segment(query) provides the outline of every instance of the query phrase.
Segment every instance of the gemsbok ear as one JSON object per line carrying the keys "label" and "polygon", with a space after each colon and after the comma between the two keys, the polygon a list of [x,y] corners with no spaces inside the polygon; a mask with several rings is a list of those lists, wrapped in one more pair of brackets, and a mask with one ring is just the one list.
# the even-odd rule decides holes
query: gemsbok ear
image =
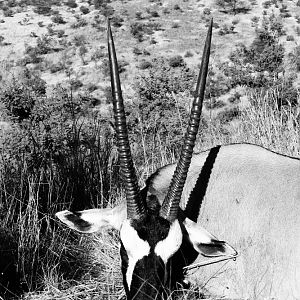
{"label": "gemsbok ear", "polygon": [[90,209],[82,211],[75,212],[71,212],[66,210],[56,213],[57,217],[70,228],[82,233],[93,233],[101,230],[102,228],[107,227],[113,228],[119,231],[122,223],[126,218],[126,205],[122,204],[113,208],[97,209]]}
{"label": "gemsbok ear", "polygon": [[227,243],[219,240],[200,225],[194,222],[187,218],[186,218],[183,223],[188,233],[189,238],[195,250],[204,256],[208,257],[233,256],[237,256],[237,251]]}

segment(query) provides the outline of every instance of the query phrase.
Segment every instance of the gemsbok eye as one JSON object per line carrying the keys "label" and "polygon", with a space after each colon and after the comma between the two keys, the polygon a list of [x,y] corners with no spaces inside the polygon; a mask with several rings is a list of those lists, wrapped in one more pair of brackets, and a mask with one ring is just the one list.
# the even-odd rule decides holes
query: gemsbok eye
{"label": "gemsbok eye", "polygon": [[[121,173],[123,179],[126,197],[126,203],[111,209],[93,209],[76,212],[63,211],[56,214],[59,219],[71,228],[84,233],[95,232],[108,225],[120,231],[120,250],[124,288],[128,299],[165,299],[187,278],[193,279],[204,290],[217,297],[255,299],[300,299],[300,160],[273,152],[257,145],[243,143],[218,146],[200,153],[192,153],[198,131],[208,71],[212,33],[213,21],[209,25],[188,126],[183,141],[182,151],[177,163],[164,166],[151,175],[142,191],[140,190],[130,148],[116,52],[111,28],[108,20],[107,34],[115,126]],[[199,272],[190,275],[188,270],[199,268]]]}

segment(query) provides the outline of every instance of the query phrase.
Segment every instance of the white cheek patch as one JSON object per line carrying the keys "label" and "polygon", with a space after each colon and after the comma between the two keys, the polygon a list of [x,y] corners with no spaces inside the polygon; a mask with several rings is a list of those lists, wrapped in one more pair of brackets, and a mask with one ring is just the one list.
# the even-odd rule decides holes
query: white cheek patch
{"label": "white cheek patch", "polygon": [[133,272],[137,261],[150,254],[150,247],[149,243],[141,239],[138,235],[136,231],[131,225],[129,220],[125,220],[121,228],[120,233],[120,237],[128,256],[128,266],[126,274],[126,279],[129,289],[130,289],[132,278]]}
{"label": "white cheek patch", "polygon": [[183,237],[181,229],[178,220],[175,220],[171,225],[169,231],[168,236],[163,240],[157,243],[157,244],[154,250],[155,254],[161,258],[164,262],[166,264],[169,259],[180,247],[182,243],[182,237]]}

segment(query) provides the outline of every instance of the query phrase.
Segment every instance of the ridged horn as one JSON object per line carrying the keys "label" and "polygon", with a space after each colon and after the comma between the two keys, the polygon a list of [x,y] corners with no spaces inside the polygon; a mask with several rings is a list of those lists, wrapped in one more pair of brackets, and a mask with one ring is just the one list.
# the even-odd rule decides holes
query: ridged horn
{"label": "ridged horn", "polygon": [[111,81],[111,85],[113,101],[113,107],[118,150],[120,163],[120,169],[125,188],[127,203],[127,219],[139,219],[145,215],[145,209],[144,204],[140,196],[140,192],[137,178],[132,158],[128,136],[125,111],[119,75],[117,58],[109,19],[108,19],[107,31],[108,39],[108,47]]}
{"label": "ridged horn", "polygon": [[201,112],[204,96],[209,61],[212,31],[213,20],[211,20],[208,31],[204,48],[201,65],[200,69],[194,98],[190,116],[189,124],[185,136],[179,160],[166,196],[163,202],[160,212],[160,216],[172,222],[177,218],[178,209],[183,189],[191,161],[197,133],[199,128]]}

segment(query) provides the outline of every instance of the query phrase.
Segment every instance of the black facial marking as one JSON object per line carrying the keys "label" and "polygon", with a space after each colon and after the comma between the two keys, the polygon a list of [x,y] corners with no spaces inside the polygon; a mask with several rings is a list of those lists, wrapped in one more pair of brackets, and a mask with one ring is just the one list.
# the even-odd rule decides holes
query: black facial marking
{"label": "black facial marking", "polygon": [[169,232],[170,227],[170,223],[166,220],[156,214],[151,214],[149,213],[146,217],[141,220],[133,220],[131,225],[134,227],[138,234],[141,239],[148,242],[151,248],[155,247],[159,241],[164,240],[167,236]]}
{"label": "black facial marking", "polygon": [[132,279],[131,288],[129,292],[129,298],[137,300],[141,299],[146,300],[161,299],[161,295],[163,294],[165,287],[165,267],[164,263],[160,257],[151,252],[150,255],[145,257],[137,262],[134,273]]}
{"label": "black facial marking", "polygon": [[65,218],[77,225],[78,228],[82,231],[88,231],[91,227],[90,223],[80,218],[81,214],[82,213],[76,212],[74,212],[74,213],[66,215]]}
{"label": "black facial marking", "polygon": [[190,195],[185,210],[185,216],[192,220],[192,221],[197,222],[197,221],[202,203],[204,197],[206,193],[206,191],[213,166],[221,146],[216,146],[210,150],[210,151],[202,168],[199,176],[196,182],[195,186]]}
{"label": "black facial marking", "polygon": [[126,251],[123,245],[122,240],[121,243],[120,251],[121,261],[121,269],[122,273],[123,281],[125,292],[128,297],[129,294],[129,289],[126,278],[126,274],[128,267],[128,256]]}

